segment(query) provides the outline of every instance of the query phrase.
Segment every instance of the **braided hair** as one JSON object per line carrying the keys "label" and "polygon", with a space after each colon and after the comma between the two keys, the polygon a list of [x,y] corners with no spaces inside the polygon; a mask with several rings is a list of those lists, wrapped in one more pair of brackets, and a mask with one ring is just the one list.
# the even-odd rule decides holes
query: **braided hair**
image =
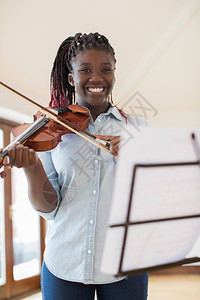
{"label": "braided hair", "polygon": [[63,41],[58,50],[53,66],[51,74],[50,82],[51,94],[51,100],[49,104],[52,107],[64,108],[72,104],[75,97],[75,88],[70,84],[68,80],[68,76],[72,71],[72,63],[71,65],[72,58],[76,57],[79,52],[91,49],[104,50],[108,52],[112,55],[115,62],[116,62],[114,49],[113,49],[108,40],[104,35],[100,35],[97,31],[96,33],[84,34],[78,33],[73,37],[72,35]]}

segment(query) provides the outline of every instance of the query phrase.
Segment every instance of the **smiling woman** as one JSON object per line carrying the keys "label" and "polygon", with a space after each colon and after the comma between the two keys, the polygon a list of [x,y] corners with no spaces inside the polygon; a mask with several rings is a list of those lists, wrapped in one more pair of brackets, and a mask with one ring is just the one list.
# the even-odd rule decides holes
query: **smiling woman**
{"label": "smiling woman", "polygon": [[124,277],[116,278],[109,274],[105,274],[100,271],[101,258],[112,196],[116,162],[118,152],[121,130],[129,124],[137,124],[137,128],[147,127],[147,122],[134,116],[125,115],[112,103],[111,95],[115,82],[115,66],[116,62],[114,50],[105,36],[98,33],[82,34],[78,33],[73,37],[67,38],[58,49],[51,74],[51,99],[50,106],[55,108],[59,111],[64,111],[74,102],[88,111],[89,117],[87,132],[107,141],[110,146],[111,155],[72,133],[64,134],[61,142],[52,150],[37,153],[25,146],[16,144],[8,150],[10,162],[13,166],[24,169],[29,187],[29,198],[36,212],[48,221],[48,230],[46,238],[46,246],[41,274],[41,285],[43,298],[51,300],[58,299],[94,299],[95,290],[99,299],[132,300],[147,300],[148,277],[147,273],[126,279]]}

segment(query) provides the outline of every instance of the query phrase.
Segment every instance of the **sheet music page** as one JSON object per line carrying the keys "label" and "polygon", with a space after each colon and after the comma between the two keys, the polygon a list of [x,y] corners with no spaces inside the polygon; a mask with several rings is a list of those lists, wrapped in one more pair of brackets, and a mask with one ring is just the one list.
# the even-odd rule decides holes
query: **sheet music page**
{"label": "sheet music page", "polygon": [[[188,129],[146,128],[139,132],[135,132],[134,128],[131,126],[127,129],[134,133],[134,138],[125,143],[123,141],[120,151],[117,166],[113,196],[108,227],[105,242],[101,268],[102,272],[113,274],[118,272],[125,228],[124,226],[110,228],[109,226],[126,222],[127,213],[133,176],[134,166],[139,163],[144,164],[148,164],[193,162],[197,161],[197,154],[192,143],[191,136],[192,130]],[[200,215],[200,165],[190,165],[188,166],[171,166],[143,168],[137,168],[131,198],[130,222],[141,222],[139,221],[179,217],[193,215]],[[200,217],[169,221],[148,223],[144,224],[132,225],[128,227],[126,243],[123,259],[122,271],[127,271],[162,264],[174,262],[185,258],[192,249],[200,234]]]}

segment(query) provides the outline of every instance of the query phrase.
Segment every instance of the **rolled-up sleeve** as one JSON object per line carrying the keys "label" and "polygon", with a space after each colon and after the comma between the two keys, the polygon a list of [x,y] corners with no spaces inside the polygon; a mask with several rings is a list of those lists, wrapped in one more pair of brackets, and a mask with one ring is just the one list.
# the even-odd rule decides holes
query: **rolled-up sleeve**
{"label": "rolled-up sleeve", "polygon": [[35,209],[40,216],[47,220],[51,220],[55,218],[57,212],[61,201],[60,187],[59,186],[58,179],[58,175],[55,169],[53,164],[51,155],[51,151],[46,151],[48,152],[38,152],[38,156],[42,163],[45,171],[49,180],[51,184],[55,190],[57,194],[58,200],[57,206],[53,211],[49,213],[45,213]]}

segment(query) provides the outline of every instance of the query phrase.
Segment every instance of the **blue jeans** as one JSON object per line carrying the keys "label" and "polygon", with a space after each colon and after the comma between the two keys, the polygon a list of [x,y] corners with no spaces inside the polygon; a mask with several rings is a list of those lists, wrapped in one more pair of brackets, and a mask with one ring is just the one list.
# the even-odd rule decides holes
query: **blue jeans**
{"label": "blue jeans", "polygon": [[67,281],[60,279],[56,277],[49,271],[44,262],[43,265],[41,275],[41,282],[42,296],[44,300],[94,300],[95,291],[96,289],[97,299],[100,300],[147,300],[148,280],[148,274],[144,274],[131,277],[125,279],[118,282],[107,284],[90,284],[86,285],[82,283]]}

